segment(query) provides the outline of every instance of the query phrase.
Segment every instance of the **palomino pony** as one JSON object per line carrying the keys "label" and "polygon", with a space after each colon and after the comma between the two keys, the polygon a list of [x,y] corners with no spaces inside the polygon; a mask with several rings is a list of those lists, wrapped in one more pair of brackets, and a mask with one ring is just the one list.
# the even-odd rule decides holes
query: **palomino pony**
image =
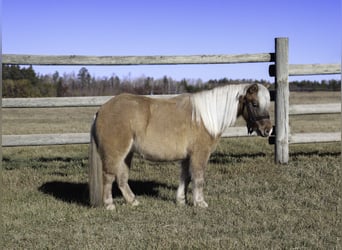
{"label": "palomino pony", "polygon": [[134,152],[140,154],[143,158],[154,161],[181,161],[181,168],[180,181],[176,197],[178,204],[185,204],[188,184],[192,181],[193,189],[193,202],[194,206],[204,207],[208,206],[203,197],[204,173],[210,154],[214,151],[221,135],[227,126],[232,126],[241,114],[247,122],[248,133],[255,131],[259,135],[265,137],[270,135],[272,127],[268,111],[270,100],[269,91],[262,84],[242,85],[229,85],[193,94],[184,94],[165,99],[160,99],[128,94],[119,95],[111,99],[100,108],[95,117],[91,130],[89,182],[90,202],[91,206],[105,206],[105,208],[111,210],[115,209],[112,196],[112,182],[116,182],[126,201],[134,206],[139,204],[128,184],[128,173]]}

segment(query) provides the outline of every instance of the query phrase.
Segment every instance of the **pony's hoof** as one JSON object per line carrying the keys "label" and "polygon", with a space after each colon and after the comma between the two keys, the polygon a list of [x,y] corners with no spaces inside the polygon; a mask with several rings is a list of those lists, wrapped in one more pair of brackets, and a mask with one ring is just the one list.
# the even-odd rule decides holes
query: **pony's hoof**
{"label": "pony's hoof", "polygon": [[113,204],[108,204],[107,206],[106,204],[106,208],[105,206],[106,210],[112,210],[110,211],[116,210],[115,205]]}
{"label": "pony's hoof", "polygon": [[140,205],[140,202],[139,201],[135,199],[131,204],[131,205],[135,207],[136,206]]}
{"label": "pony's hoof", "polygon": [[194,205],[196,207],[207,208],[208,206],[208,204],[204,201],[198,201],[200,202],[195,202]]}

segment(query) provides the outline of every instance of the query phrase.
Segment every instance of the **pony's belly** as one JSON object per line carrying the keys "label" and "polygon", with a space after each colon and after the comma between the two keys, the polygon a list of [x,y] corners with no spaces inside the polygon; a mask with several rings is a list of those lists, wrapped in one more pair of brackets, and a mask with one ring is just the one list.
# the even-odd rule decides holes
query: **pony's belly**
{"label": "pony's belly", "polygon": [[187,156],[187,151],[185,146],[183,145],[176,144],[163,142],[164,143],[152,142],[147,142],[145,141],[141,143],[134,143],[134,148],[133,146],[134,152],[135,152],[139,154],[145,159],[153,161],[172,161],[185,159]]}

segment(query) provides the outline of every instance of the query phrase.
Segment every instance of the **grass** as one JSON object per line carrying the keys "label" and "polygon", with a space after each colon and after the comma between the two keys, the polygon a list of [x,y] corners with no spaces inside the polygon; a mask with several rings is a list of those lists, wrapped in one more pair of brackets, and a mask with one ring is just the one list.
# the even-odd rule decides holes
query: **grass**
{"label": "grass", "polygon": [[[222,139],[217,149],[212,155],[207,169],[205,194],[209,209],[202,209],[191,206],[179,207],[174,203],[179,173],[178,163],[152,163],[135,156],[130,175],[130,185],[142,204],[136,208],[125,204],[119,191],[114,187],[113,192],[118,211],[114,212],[98,208],[88,207],[87,173],[87,145],[3,148],[2,188],[1,202],[3,231],[1,242],[3,249],[232,249],[340,249],[341,242],[341,143],[290,145],[290,161],[288,165],[282,166],[273,164],[273,149],[264,138],[242,138],[238,139]],[[88,129],[93,109],[57,109],[48,118],[46,110],[42,109],[34,115],[30,110],[3,110],[4,132],[12,133],[61,132],[73,132],[72,128],[85,133]],[[329,126],[336,128],[334,120]],[[312,122],[303,124],[310,128]]]}
{"label": "grass", "polygon": [[6,249],[80,248],[91,249],[148,249],[209,248],[213,249],[240,248],[294,248],[298,247],[330,249],[335,247],[340,233],[338,226],[340,217],[337,210],[337,202],[340,196],[339,171],[340,164],[339,147],[335,144],[325,144],[318,147],[298,147],[292,150],[291,161],[287,166],[274,165],[272,159],[272,150],[264,140],[254,138],[252,144],[250,139],[238,140],[222,140],[217,150],[212,156],[208,167],[205,193],[210,207],[205,210],[195,208],[191,206],[177,207],[174,201],[178,178],[178,166],[174,163],[159,164],[147,162],[136,158],[130,174],[132,187],[142,204],[137,209],[126,205],[117,189],[113,190],[118,212],[89,208],[87,196],[87,158],[85,146],[65,146],[38,148],[27,148],[5,149],[3,165],[3,183],[5,195],[2,208],[5,231],[3,243]]}

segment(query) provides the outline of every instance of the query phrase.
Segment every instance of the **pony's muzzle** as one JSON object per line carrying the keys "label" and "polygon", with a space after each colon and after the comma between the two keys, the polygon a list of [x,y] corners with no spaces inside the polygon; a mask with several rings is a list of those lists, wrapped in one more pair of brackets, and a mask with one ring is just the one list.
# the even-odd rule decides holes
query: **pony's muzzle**
{"label": "pony's muzzle", "polygon": [[269,128],[268,127],[264,129],[264,132],[262,136],[265,137],[269,137],[272,133],[273,127]]}
{"label": "pony's muzzle", "polygon": [[273,129],[272,122],[271,124],[270,120],[263,120],[265,119],[258,121],[253,125],[255,126],[251,126],[250,130],[255,131],[259,136],[264,137],[269,137],[272,133]]}
{"label": "pony's muzzle", "polygon": [[270,121],[271,120],[266,120],[263,125],[264,126],[259,126],[259,131],[261,136],[264,137],[269,137],[272,133],[273,127]]}

